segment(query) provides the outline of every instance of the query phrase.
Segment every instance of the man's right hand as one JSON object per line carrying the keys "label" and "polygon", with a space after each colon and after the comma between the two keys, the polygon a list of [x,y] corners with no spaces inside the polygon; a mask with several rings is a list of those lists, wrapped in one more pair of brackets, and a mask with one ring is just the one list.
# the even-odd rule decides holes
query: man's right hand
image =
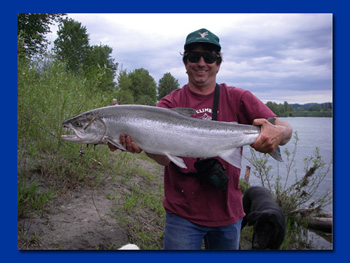
{"label": "man's right hand", "polygon": [[[127,151],[131,153],[141,153],[142,151],[135,142],[133,142],[131,137],[129,135],[121,134],[120,137],[119,143],[124,146]],[[163,155],[151,154],[146,152],[146,153],[150,158],[154,159],[157,163],[161,165],[166,166],[170,164],[170,161],[168,157]],[[113,152],[119,148],[115,146],[110,143],[108,143],[108,146],[112,152]]]}
{"label": "man's right hand", "polygon": [[[129,135],[121,134],[119,139],[119,143],[124,146],[127,151],[131,153],[140,153],[142,152],[142,148],[141,150],[136,143],[132,141],[132,139]],[[110,143],[108,143],[108,146],[112,152],[113,152],[119,148]]]}

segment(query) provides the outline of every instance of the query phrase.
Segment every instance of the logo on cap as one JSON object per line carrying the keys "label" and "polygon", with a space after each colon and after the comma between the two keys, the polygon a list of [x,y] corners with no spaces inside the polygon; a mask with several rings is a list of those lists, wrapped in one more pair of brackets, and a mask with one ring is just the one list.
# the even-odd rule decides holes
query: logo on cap
{"label": "logo on cap", "polygon": [[202,37],[200,38],[204,38],[208,35],[208,31],[201,33],[197,33]]}

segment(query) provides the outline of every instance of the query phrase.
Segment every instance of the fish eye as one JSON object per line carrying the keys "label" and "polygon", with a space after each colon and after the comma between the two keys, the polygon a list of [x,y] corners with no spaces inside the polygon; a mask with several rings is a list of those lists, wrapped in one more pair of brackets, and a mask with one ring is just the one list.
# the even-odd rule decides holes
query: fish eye
{"label": "fish eye", "polygon": [[75,123],[74,121],[74,126],[79,127],[83,127],[83,124],[81,122],[77,121]]}

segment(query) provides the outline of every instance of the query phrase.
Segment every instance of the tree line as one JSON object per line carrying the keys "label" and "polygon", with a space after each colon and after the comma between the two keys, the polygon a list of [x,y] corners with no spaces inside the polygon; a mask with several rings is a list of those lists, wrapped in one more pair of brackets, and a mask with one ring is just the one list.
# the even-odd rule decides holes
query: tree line
{"label": "tree line", "polygon": [[[110,92],[117,100],[121,104],[132,104],[155,105],[158,100],[176,89],[180,88],[178,81],[169,73],[165,73],[159,81],[158,86],[154,79],[145,68],[136,69],[130,72],[122,69],[117,76],[118,63],[111,56],[113,49],[107,45],[89,45],[89,37],[86,27],[79,22],[67,17],[64,13],[56,14],[45,14],[28,13],[24,14],[18,14],[18,57],[30,60],[38,56],[42,56],[47,54],[48,41],[45,35],[50,32],[50,25],[58,23],[57,39],[54,42],[53,54],[49,60],[60,61],[65,64],[66,70],[76,75],[83,76],[85,82],[92,90],[97,92],[101,91]],[[317,103],[303,105],[297,104],[289,104],[286,102],[279,104],[270,101],[265,104],[279,117],[297,117],[301,116],[320,117],[331,117],[333,113],[332,110],[332,103],[315,104]]]}
{"label": "tree line", "polygon": [[330,102],[318,104],[320,103],[295,104],[289,104],[285,101],[282,105],[282,103],[278,104],[270,101],[265,104],[278,116],[281,117],[332,117],[333,115],[333,103]]}

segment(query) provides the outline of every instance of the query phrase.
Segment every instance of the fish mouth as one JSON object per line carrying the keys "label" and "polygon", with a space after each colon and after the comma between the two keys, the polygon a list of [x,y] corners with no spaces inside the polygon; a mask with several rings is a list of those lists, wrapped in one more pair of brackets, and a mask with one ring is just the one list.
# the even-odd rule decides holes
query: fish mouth
{"label": "fish mouth", "polygon": [[63,125],[63,126],[68,133],[69,134],[63,135],[61,135],[61,138],[64,140],[72,142],[78,142],[82,140],[83,139],[78,136],[76,131],[67,125]]}

